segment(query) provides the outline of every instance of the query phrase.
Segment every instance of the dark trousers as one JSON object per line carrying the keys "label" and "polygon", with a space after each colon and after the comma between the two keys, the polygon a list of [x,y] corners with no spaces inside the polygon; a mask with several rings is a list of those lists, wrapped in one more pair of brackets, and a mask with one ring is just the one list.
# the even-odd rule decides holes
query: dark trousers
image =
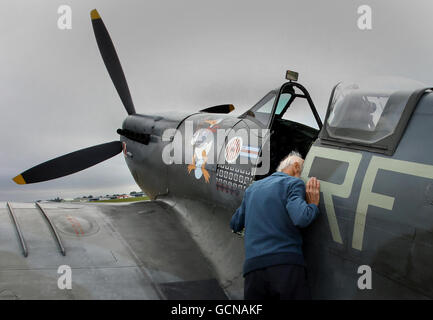
{"label": "dark trousers", "polygon": [[307,300],[311,299],[310,289],[307,282],[306,269],[304,266],[296,265],[277,265],[262,269],[254,270],[245,275],[244,294],[245,300],[263,300],[267,299],[280,300]]}

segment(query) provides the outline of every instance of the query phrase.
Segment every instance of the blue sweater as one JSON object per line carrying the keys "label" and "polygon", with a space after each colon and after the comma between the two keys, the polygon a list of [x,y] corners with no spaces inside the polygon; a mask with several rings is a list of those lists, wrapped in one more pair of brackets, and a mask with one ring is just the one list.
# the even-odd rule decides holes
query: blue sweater
{"label": "blue sweater", "polygon": [[307,204],[305,200],[305,183],[300,179],[281,172],[275,172],[270,176],[255,182],[246,189],[242,203],[231,219],[230,226],[234,232],[240,232],[245,226],[245,261],[243,271],[244,276],[251,271],[275,265],[286,264],[294,264],[305,265],[302,250],[302,236],[299,229],[308,226],[316,217],[319,211],[317,206],[313,204]]}

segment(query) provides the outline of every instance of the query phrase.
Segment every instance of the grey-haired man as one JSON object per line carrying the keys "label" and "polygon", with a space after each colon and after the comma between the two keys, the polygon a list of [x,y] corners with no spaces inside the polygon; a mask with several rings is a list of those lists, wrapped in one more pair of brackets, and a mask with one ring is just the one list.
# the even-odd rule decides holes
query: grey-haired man
{"label": "grey-haired man", "polygon": [[245,278],[244,295],[245,299],[311,299],[310,293],[306,278],[305,264],[302,249],[302,237],[300,229],[307,226],[315,219],[319,212],[318,206],[320,198],[320,184],[316,178],[310,178],[306,186],[300,177],[304,161],[299,153],[292,152],[282,160],[276,172],[265,178],[255,182],[246,190],[242,203],[231,219],[230,225],[234,232],[239,232],[245,227],[245,251],[246,259],[244,264],[243,273]]}

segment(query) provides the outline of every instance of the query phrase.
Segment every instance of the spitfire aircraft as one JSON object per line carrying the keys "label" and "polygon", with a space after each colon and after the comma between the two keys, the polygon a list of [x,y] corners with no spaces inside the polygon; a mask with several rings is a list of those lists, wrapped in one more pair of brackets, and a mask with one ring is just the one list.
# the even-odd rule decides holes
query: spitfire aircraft
{"label": "spitfire aircraft", "polygon": [[[142,114],[136,112],[114,45],[98,12],[93,9],[91,16],[94,33],[102,58],[128,115],[119,130],[120,140],[83,149],[48,161],[23,172],[13,179],[18,184],[36,183],[65,176],[85,169],[123,152],[126,163],[137,184],[153,200],[139,204],[102,210],[114,227],[113,232],[124,239],[160,298],[180,297],[169,293],[195,287],[202,297],[243,298],[242,264],[244,259],[243,239],[232,233],[229,227],[230,218],[240,204],[245,190],[250,184],[271,174],[283,158],[292,150],[297,150],[305,159],[302,178],[317,177],[321,184],[320,217],[304,231],[304,251],[308,266],[308,276],[314,298],[343,299],[433,298],[433,94],[430,88],[403,80],[361,84],[338,83],[333,89],[323,123],[306,88],[299,83],[297,73],[288,70],[285,83],[268,93],[246,112],[238,116],[231,116],[234,106],[230,104],[208,107],[191,114],[181,112]],[[290,113],[297,101],[303,101],[308,108],[301,111],[315,122],[313,126],[291,120]],[[66,250],[70,256],[105,250],[111,242],[99,243],[81,253],[63,232]],[[79,234],[78,221],[61,220],[61,213],[45,204],[45,211],[54,215],[54,228],[65,229],[69,222]],[[91,293],[96,287],[88,288],[83,280],[80,285]],[[204,287],[217,294],[212,296],[205,293]],[[112,249],[113,255],[120,256],[119,250]],[[168,282],[168,273],[177,275]],[[187,265],[181,273],[175,270]],[[80,245],[91,240],[89,235]],[[184,285],[170,286],[183,281]],[[138,214],[133,210],[152,214]],[[165,266],[157,259],[165,259]],[[102,278],[109,282],[110,275]],[[86,224],[82,215],[81,225]]]}

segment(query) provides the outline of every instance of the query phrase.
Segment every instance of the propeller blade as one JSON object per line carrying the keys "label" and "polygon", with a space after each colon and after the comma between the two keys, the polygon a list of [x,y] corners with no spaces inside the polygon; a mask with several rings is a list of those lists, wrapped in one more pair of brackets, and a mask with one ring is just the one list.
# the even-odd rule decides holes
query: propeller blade
{"label": "propeller blade", "polygon": [[136,113],[132,99],[129,90],[127,82],[114,46],[109,34],[99,14],[96,9],[91,11],[91,16],[92,24],[97,43],[102,57],[109,74],[126,110],[129,115]]}
{"label": "propeller blade", "polygon": [[13,181],[19,184],[27,184],[40,182],[58,178],[75,173],[95,165],[108,159],[118,154],[122,151],[122,143],[119,141],[114,141],[102,144],[83,149],[61,156],[38,165],[32,168],[27,170],[13,178]]}
{"label": "propeller blade", "polygon": [[231,104],[226,104],[224,105],[219,105],[210,107],[200,110],[200,112],[213,113],[220,113],[227,114],[233,111],[236,108]]}

